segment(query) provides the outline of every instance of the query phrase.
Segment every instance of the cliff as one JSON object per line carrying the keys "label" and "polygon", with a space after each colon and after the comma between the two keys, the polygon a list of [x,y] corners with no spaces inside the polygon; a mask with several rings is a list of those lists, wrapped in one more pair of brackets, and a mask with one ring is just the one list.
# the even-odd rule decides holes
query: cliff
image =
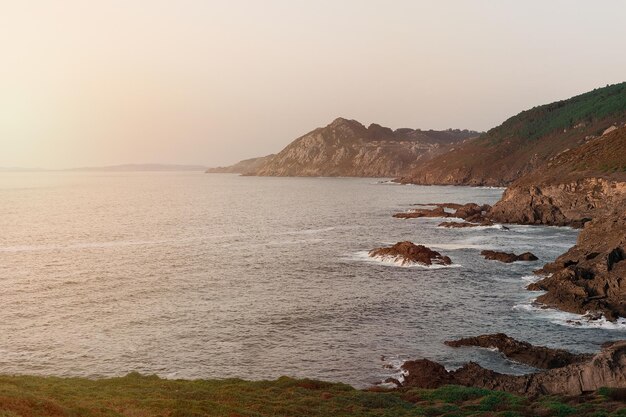
{"label": "cliff", "polygon": [[276,155],[271,154],[263,157],[252,158],[240,161],[230,166],[222,167],[209,168],[204,172],[209,173],[230,173],[247,174],[252,173],[259,169],[262,165],[266,163]]}
{"label": "cliff", "polygon": [[467,141],[415,168],[407,175],[397,178],[400,183],[504,186],[542,166],[561,152],[583,145],[590,140],[599,136],[610,126],[623,124],[626,120],[626,82],[602,88],[562,101],[536,107],[520,113],[475,139]]}
{"label": "cliff", "polygon": [[338,118],[328,125],[314,130],[295,140],[275,156],[260,167],[254,174],[262,176],[342,176],[365,177],[393,177],[405,174],[427,160],[448,150],[450,146],[480,135],[476,132],[464,130],[426,131],[405,128],[395,130],[375,124],[366,127],[357,121]]}
{"label": "cliff", "polygon": [[570,150],[554,158],[545,166],[514,182],[505,192],[502,199],[492,209],[489,215],[490,220],[509,223],[584,226],[575,246],[537,272],[546,275],[544,279],[532,285],[528,289],[546,291],[536,301],[565,311],[582,314],[589,314],[590,319],[604,317],[611,320],[626,316],[626,262],[622,262],[626,257],[626,151],[626,127],[620,127],[576,149]]}

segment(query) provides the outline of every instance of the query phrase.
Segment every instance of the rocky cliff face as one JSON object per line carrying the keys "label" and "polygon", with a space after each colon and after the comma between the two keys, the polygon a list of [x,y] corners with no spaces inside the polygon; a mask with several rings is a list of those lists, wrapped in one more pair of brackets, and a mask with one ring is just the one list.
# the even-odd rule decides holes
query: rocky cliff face
{"label": "rocky cliff face", "polygon": [[[448,371],[441,365],[425,359],[407,362],[401,367],[405,372],[404,382],[400,384],[405,387],[434,388],[444,385],[455,384],[503,391],[535,397],[541,395],[563,395],[572,396],[595,391],[603,387],[626,388],[626,340],[605,344],[597,355],[572,355],[564,351],[532,346],[526,343],[517,341],[502,335],[507,340],[497,340],[495,345],[505,356],[520,360],[519,352],[524,362],[542,362],[545,357],[558,360],[552,362],[548,370],[531,374],[518,376],[502,374],[486,369],[476,363],[471,362],[454,371]],[[487,345],[493,346],[494,334],[461,341],[460,346],[465,344],[483,346],[484,339],[489,339]],[[456,342],[450,342],[454,347]]]}
{"label": "rocky cliff face", "polygon": [[562,153],[543,168],[518,180],[509,187],[501,200],[492,209],[488,216],[494,221],[510,223],[584,226],[576,245],[554,262],[537,272],[549,275],[528,288],[548,292],[538,298],[538,302],[570,312],[582,314],[589,313],[592,318],[604,317],[611,320],[626,316],[626,257],[626,151],[626,127],[614,130],[576,149]]}
{"label": "rocky cliff face", "polygon": [[408,175],[400,177],[398,181],[403,183],[504,186],[542,166],[561,152],[580,146],[601,135],[606,130],[623,125],[626,120],[626,83],[621,83],[592,91],[569,99],[541,106],[522,112],[477,138],[463,143],[417,167]]}
{"label": "rocky cliff face", "polygon": [[398,129],[394,130],[375,124],[366,127],[357,121],[338,118],[325,127],[316,129],[297,139],[257,170],[254,174],[264,176],[343,176],[366,177],[393,177],[405,174],[425,161],[448,150],[450,146],[479,135],[477,132],[456,130],[440,131],[425,131],[409,129]]}
{"label": "rocky cliff face", "polygon": [[508,187],[501,200],[492,209],[490,215],[494,221],[528,224],[567,225],[580,226],[587,220],[607,214],[623,204],[626,199],[626,127],[622,127],[593,140],[580,147],[563,152],[550,160],[545,166],[521,178]]}
{"label": "rocky cliff face", "polygon": [[210,168],[206,170],[206,173],[230,173],[247,174],[251,174],[257,171],[260,167],[266,163],[276,155],[273,154],[262,157],[260,157],[243,160],[237,163],[230,166]]}

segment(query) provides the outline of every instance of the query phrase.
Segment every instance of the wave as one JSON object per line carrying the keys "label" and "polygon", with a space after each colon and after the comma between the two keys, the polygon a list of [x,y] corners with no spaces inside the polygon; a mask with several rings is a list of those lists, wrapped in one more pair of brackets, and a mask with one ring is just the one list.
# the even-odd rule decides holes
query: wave
{"label": "wave", "polygon": [[546,277],[545,276],[537,275],[525,275],[521,277],[522,280],[528,283],[528,284],[537,282],[542,279]]}
{"label": "wave", "polygon": [[367,251],[361,251],[356,253],[352,256],[352,260],[356,260],[369,262],[387,266],[407,268],[420,268],[432,270],[452,268],[458,268],[463,266],[459,264],[441,265],[437,264],[429,265],[413,262],[405,263],[401,258],[393,256],[381,256],[371,257]]}
{"label": "wave", "polygon": [[614,322],[608,320],[603,316],[598,319],[592,319],[588,314],[581,314],[571,313],[547,307],[538,303],[533,298],[533,300],[517,304],[512,309],[535,315],[548,320],[552,323],[568,327],[586,329],[602,329],[609,330],[626,331],[626,318],[620,318]]}
{"label": "wave", "polygon": [[[505,226],[501,224],[496,224],[488,226],[478,225],[480,226],[466,227],[456,228],[441,226],[437,226],[438,228],[445,229],[450,229],[466,231],[491,229],[507,231],[512,230],[507,226]],[[464,222],[459,222],[462,223],[466,223]]]}

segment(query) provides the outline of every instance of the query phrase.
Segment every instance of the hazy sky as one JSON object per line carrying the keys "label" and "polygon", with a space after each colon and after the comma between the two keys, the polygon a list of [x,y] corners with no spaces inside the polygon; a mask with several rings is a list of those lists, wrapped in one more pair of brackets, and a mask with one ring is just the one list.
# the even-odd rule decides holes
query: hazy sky
{"label": "hazy sky", "polygon": [[232,163],[240,159],[276,152],[296,137],[339,116],[392,127],[488,129],[521,110],[626,79],[626,1],[524,0],[463,1],[373,0],[226,0],[222,1],[196,0],[61,0],[0,0],[0,166],[63,167],[141,162],[194,163],[212,165]]}

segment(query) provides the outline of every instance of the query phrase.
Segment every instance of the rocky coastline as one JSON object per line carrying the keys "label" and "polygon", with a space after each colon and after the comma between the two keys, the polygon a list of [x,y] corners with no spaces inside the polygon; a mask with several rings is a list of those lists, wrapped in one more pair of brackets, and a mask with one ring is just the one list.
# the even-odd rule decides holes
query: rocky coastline
{"label": "rocky coastline", "polygon": [[[587,319],[615,321],[626,316],[626,256],[626,140],[626,127],[620,127],[573,150],[568,150],[550,159],[549,163],[519,178],[507,188],[501,200],[492,207],[464,204],[440,203],[398,214],[393,217],[407,219],[426,217],[461,218],[466,222],[442,222],[441,227],[472,227],[496,223],[534,225],[565,226],[582,228],[575,246],[552,262],[535,271],[542,279],[527,286],[529,290],[545,292],[536,299],[536,304],[568,312],[586,315]],[[482,367],[476,363],[470,362],[451,372],[438,363],[425,359],[405,362],[402,366],[403,380],[388,380],[401,387],[435,388],[451,384],[498,390],[533,397],[544,395],[560,395],[577,396],[606,387],[626,388],[626,340],[606,343],[596,355],[578,355],[559,349],[551,349],[515,340],[503,334],[494,334],[445,342],[450,347],[469,346],[496,349],[508,358],[543,370],[525,375],[505,375]],[[507,262],[537,260],[530,252],[520,255],[494,251],[482,251],[484,258]]]}
{"label": "rocky coastline", "polygon": [[505,356],[520,362],[543,367],[544,370],[524,375],[512,375],[502,374],[482,367],[474,362],[470,362],[455,370],[448,371],[441,364],[425,359],[405,362],[402,366],[404,377],[402,382],[396,381],[399,386],[405,388],[436,388],[446,385],[458,385],[502,391],[532,397],[543,395],[558,395],[575,396],[595,391],[603,387],[626,387],[626,341],[611,342],[603,345],[601,351],[595,355],[575,355],[562,350],[534,346],[527,343],[518,341],[502,334],[496,334],[452,341],[446,343],[452,347],[466,346],[491,347],[496,348]]}

